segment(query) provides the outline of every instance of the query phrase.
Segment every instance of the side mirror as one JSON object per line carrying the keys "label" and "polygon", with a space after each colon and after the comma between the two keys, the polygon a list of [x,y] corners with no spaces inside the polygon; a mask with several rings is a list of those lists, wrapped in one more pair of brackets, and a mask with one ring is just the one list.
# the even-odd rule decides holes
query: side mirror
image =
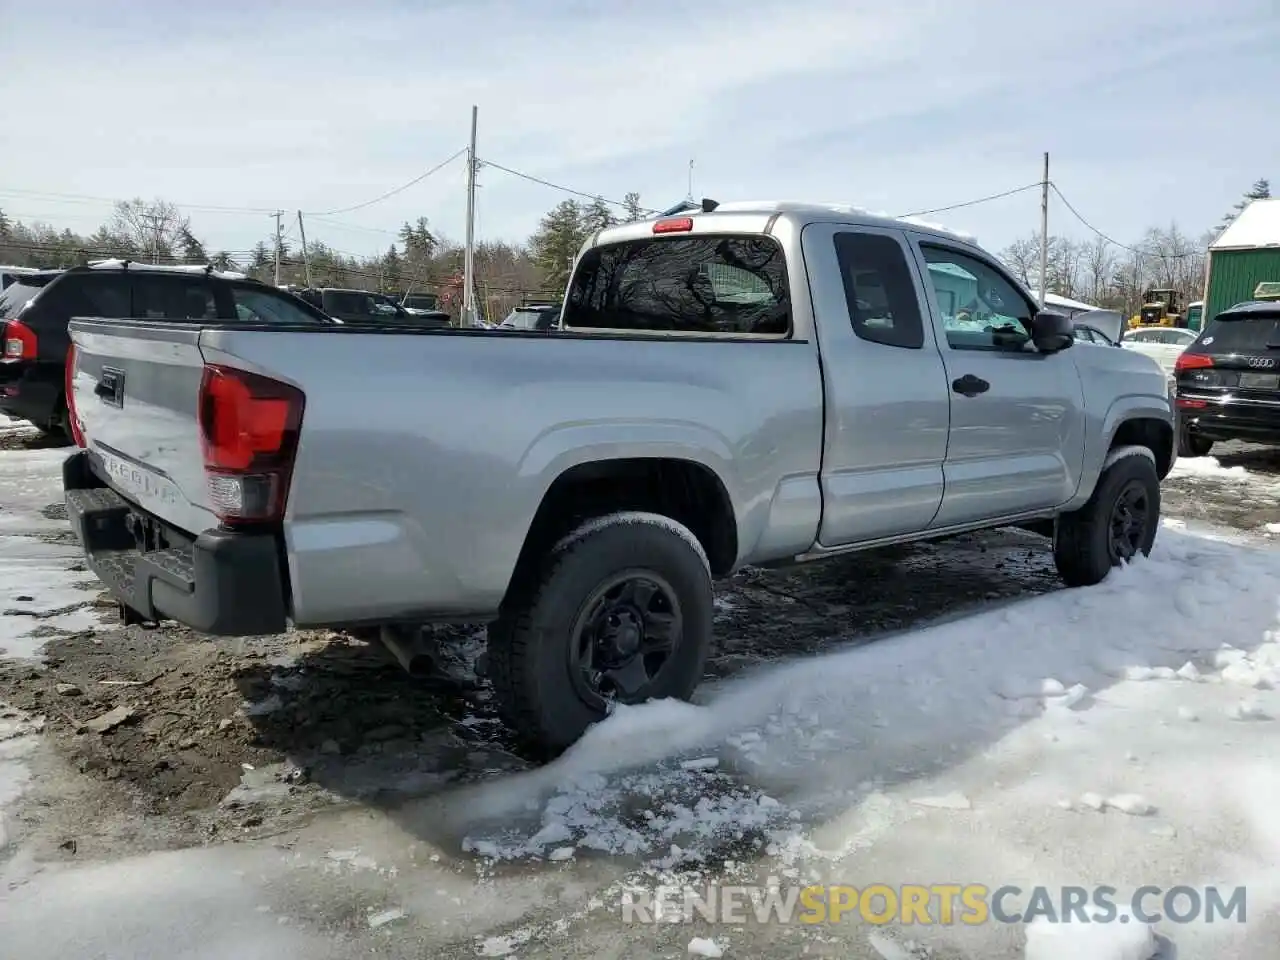
{"label": "side mirror", "polygon": [[1032,320],[1031,340],[1039,352],[1048,354],[1059,352],[1070,347],[1075,342],[1075,330],[1073,322],[1067,316],[1047,311],[1037,313]]}

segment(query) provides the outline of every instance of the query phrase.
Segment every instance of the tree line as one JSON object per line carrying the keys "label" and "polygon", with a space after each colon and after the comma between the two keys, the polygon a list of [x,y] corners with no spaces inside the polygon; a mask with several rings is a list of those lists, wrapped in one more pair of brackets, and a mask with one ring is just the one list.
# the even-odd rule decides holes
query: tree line
{"label": "tree line", "polygon": [[[88,235],[38,222],[24,223],[0,213],[0,263],[16,266],[67,267],[115,257],[155,263],[212,264],[218,269],[239,270],[268,283],[275,279],[276,237],[265,238],[246,250],[211,250],[198,238],[189,217],[167,200],[117,202],[108,220]],[[1270,198],[1269,182],[1260,178],[1214,229],[1191,236],[1175,223],[1150,229],[1133,244],[1121,245],[1100,236],[1085,242],[1051,234],[1048,245],[1047,291],[1121,311],[1127,316],[1136,311],[1147,288],[1173,288],[1188,302],[1202,296],[1207,246],[1251,200]],[[647,213],[633,191],[620,202],[564,200],[546,213],[527,242],[478,241],[475,254],[478,299],[489,319],[501,319],[515,304],[562,297],[574,259],[584,242],[597,231],[614,224],[642,219]],[[314,238],[307,242],[305,263],[300,239],[292,228],[280,245],[280,282],[304,286],[309,273],[312,285],[353,288],[392,294],[431,292],[438,295],[442,308],[455,314],[461,302],[463,246],[434,231],[426,217],[404,222],[384,254],[358,255],[340,251]],[[1011,243],[998,255],[1023,283],[1037,291],[1040,286],[1040,236],[1034,232]]]}
{"label": "tree line", "polygon": [[[1252,200],[1271,198],[1269,181],[1259,178],[1215,227],[1192,237],[1172,221],[1167,227],[1150,227],[1137,242],[1121,246],[1099,235],[1085,242],[1050,234],[1046,272],[1047,292],[1119,311],[1129,317],[1140,308],[1146,289],[1176,289],[1184,305],[1202,298],[1209,246]],[[1041,234],[1036,231],[1014,241],[1000,252],[999,256],[1024,284],[1036,291],[1040,289]]]}

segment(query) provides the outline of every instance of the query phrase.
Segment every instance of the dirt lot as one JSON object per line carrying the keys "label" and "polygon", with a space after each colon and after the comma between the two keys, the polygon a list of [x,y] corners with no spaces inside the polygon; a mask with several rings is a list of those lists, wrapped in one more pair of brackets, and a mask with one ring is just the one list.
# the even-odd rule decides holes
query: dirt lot
{"label": "dirt lot", "polygon": [[[307,631],[236,641],[208,640],[174,625],[119,627],[109,600],[99,596],[105,623],[98,629],[70,634],[51,630],[43,667],[0,660],[0,703],[44,720],[45,738],[54,748],[35,782],[19,828],[51,857],[171,848],[219,840],[258,837],[286,830],[321,809],[346,804],[390,806],[448,785],[529,767],[494,716],[487,684],[477,671],[484,638],[483,627],[440,627],[432,632],[445,656],[438,676],[412,680],[381,649],[340,634]],[[717,647],[707,673],[723,678],[769,661],[870,638],[985,604],[1059,588],[1044,539],[1017,530],[779,570],[746,570],[718,587]],[[1175,477],[1166,485],[1166,513],[1251,531],[1280,520],[1280,501],[1264,492],[1250,496],[1220,479],[1191,475]],[[1225,466],[1240,466],[1280,482],[1280,453],[1239,447],[1215,452]],[[59,518],[61,505],[50,504],[44,515]]]}

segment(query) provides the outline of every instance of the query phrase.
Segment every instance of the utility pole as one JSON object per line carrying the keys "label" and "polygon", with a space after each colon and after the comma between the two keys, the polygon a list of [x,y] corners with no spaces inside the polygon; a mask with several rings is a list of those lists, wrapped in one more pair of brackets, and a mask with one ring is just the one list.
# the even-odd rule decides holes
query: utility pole
{"label": "utility pole", "polygon": [[689,160],[688,173],[688,189],[687,198],[691,203],[693,200],[693,179],[695,162],[692,158]]}
{"label": "utility pole", "polygon": [[1043,158],[1042,200],[1041,207],[1041,236],[1039,298],[1041,311],[1045,309],[1048,281],[1047,274],[1049,237],[1048,232],[1049,186],[1049,153],[1045,152]]}
{"label": "utility pole", "polygon": [[306,283],[308,287],[312,287],[313,285],[306,238],[302,211],[298,209],[297,216],[301,241]]}
{"label": "utility pole", "polygon": [[467,193],[466,238],[464,252],[464,273],[462,313],[460,327],[472,327],[476,325],[474,278],[475,215],[475,201],[476,179],[478,165],[476,153],[478,107],[473,105],[471,119],[470,139],[467,154]]}
{"label": "utility pole", "polygon": [[162,218],[157,212],[142,214],[141,218],[147,221],[151,229],[151,234],[152,260],[153,264],[159,264],[160,260],[160,249],[161,231],[160,222]]}
{"label": "utility pole", "polygon": [[275,220],[275,246],[274,269],[274,284],[279,288],[281,277],[282,239],[282,218],[284,211],[278,210],[271,214]]}

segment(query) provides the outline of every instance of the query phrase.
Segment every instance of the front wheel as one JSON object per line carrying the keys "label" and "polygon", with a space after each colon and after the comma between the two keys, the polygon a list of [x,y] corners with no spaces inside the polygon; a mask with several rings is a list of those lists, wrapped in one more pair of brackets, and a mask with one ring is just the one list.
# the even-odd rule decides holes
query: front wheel
{"label": "front wheel", "polygon": [[1058,517],[1053,555],[1058,572],[1068,586],[1089,586],[1102,582],[1113,567],[1128,563],[1139,554],[1148,555],[1154,543],[1159,524],[1160,498],[1159,478],[1153,456],[1144,448],[1135,447],[1115,461],[1100,476],[1091,498],[1081,509]]}
{"label": "front wheel", "polygon": [[700,680],[711,642],[714,613],[711,575],[704,556],[691,532],[668,518],[650,514],[625,513],[590,521],[561,543],[523,587],[518,584],[500,619],[489,630],[488,668],[503,718],[529,745],[554,756],[568,747],[593,723],[605,718],[616,703],[633,704],[660,698],[688,699]]}

